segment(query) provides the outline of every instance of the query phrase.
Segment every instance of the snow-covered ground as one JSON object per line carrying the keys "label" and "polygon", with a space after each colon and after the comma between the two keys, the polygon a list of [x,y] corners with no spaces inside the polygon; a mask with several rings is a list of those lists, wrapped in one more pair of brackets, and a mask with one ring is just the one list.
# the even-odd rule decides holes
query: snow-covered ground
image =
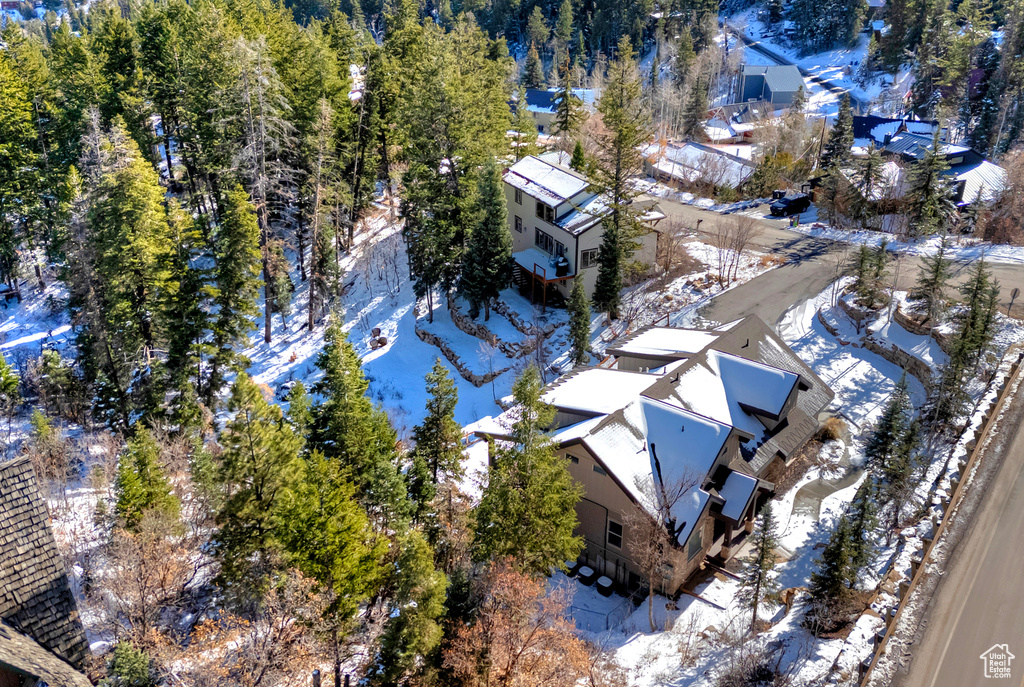
{"label": "snow-covered ground", "polygon": [[[878,75],[863,84],[858,82],[858,73],[866,55],[870,38],[869,33],[861,33],[855,45],[848,48],[839,48],[805,56],[798,47],[791,46],[782,35],[772,35],[772,30],[757,19],[759,8],[753,7],[726,19],[731,27],[744,33],[748,38],[757,41],[767,49],[803,69],[808,73],[849,91],[858,99],[877,102],[890,99],[896,94],[905,95],[910,88],[911,78],[908,70],[903,70],[896,76],[894,89],[892,75]],[[772,60],[764,55],[748,49],[745,56],[749,64],[773,64]],[[813,102],[809,102],[809,110],[830,114],[834,114],[813,106]],[[837,97],[833,93],[832,101]]]}

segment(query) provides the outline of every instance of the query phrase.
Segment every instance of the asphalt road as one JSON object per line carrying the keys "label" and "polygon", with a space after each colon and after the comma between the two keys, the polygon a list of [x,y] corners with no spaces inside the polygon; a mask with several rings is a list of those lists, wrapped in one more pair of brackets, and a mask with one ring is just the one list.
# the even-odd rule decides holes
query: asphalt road
{"label": "asphalt road", "polygon": [[[855,247],[840,242],[811,237],[788,230],[786,219],[772,219],[764,206],[764,217],[757,219],[762,231],[752,244],[756,250],[785,256],[787,263],[715,298],[704,312],[705,316],[718,322],[728,322],[749,314],[756,314],[773,326],[790,307],[820,293],[837,276],[837,263],[847,266],[854,256]],[[659,203],[669,221],[676,221],[707,236],[718,222],[735,222],[735,217],[721,214],[660,198]],[[1000,310],[1005,313],[1009,305],[1012,288],[1019,287],[1024,294],[1024,265],[994,262],[989,264],[1000,285]],[[917,256],[893,255],[889,273],[891,277],[898,276],[898,288],[906,290],[912,287],[923,264]],[[959,262],[953,266],[952,284],[962,283],[969,275],[969,262]],[[1024,295],[1015,301],[1012,315],[1024,319]],[[951,290],[949,296],[959,295]]]}
{"label": "asphalt road", "polygon": [[[1024,684],[1024,596],[1021,592],[1021,582],[1024,577],[1024,547],[1019,544],[1024,527],[1024,398],[1018,392],[1003,425],[1012,436],[1002,455],[1003,463],[987,485],[977,485],[988,489],[969,527],[954,550],[926,611],[923,636],[911,649],[912,659],[909,669],[894,680],[893,687],[968,687],[997,683],[1017,687]],[[996,681],[985,677],[981,655],[996,644],[1005,644],[1016,659],[1010,660],[1010,678]]]}

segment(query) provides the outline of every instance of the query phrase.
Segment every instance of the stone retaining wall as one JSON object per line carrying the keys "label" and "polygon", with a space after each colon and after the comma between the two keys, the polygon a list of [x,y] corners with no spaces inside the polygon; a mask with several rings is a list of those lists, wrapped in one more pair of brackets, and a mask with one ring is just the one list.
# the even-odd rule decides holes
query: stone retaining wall
{"label": "stone retaining wall", "polygon": [[930,325],[930,320],[919,321],[906,314],[897,306],[893,316],[893,320],[909,332],[916,335],[925,336],[929,336],[936,341],[940,348],[944,353],[950,354],[950,341],[951,337],[947,334],[941,333]]}
{"label": "stone retaining wall", "polygon": [[919,380],[930,395],[933,386],[933,373],[930,367],[922,360],[899,348],[894,344],[887,345],[868,336],[864,341],[864,348],[879,355],[888,361],[903,369]]}
{"label": "stone retaining wall", "polygon": [[478,375],[468,368],[450,346],[442,339],[432,333],[417,326],[414,330],[420,339],[440,349],[444,356],[456,369],[462,377],[478,388],[511,369],[511,365],[482,375]]}
{"label": "stone retaining wall", "polygon": [[[450,314],[453,324],[461,331],[488,343],[497,348],[507,357],[513,359],[518,358],[531,354],[536,348],[538,341],[536,335],[523,333],[531,338],[523,342],[506,342],[491,332],[483,322],[476,322],[458,308],[457,302],[449,301]],[[548,336],[555,330],[553,324],[550,332],[545,332],[544,337]],[[504,315],[496,307],[491,308],[499,314]],[[517,330],[521,329],[513,323]]]}

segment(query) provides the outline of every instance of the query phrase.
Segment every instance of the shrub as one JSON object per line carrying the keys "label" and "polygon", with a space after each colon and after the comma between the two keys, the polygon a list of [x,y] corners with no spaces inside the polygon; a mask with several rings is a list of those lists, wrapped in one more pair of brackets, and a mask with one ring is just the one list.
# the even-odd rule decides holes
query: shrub
{"label": "shrub", "polygon": [[834,416],[827,418],[818,431],[816,438],[823,443],[839,440],[846,428],[843,420]]}

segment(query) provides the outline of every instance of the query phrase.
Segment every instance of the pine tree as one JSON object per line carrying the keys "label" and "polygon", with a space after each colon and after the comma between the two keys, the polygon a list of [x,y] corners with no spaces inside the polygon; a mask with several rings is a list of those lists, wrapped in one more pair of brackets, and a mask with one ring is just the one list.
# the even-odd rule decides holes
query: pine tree
{"label": "pine tree", "polygon": [[696,54],[694,50],[693,38],[691,32],[688,27],[684,27],[680,32],[680,36],[678,44],[674,70],[675,74],[675,82],[680,89],[688,82],[691,69],[696,59]]}
{"label": "pine tree", "polygon": [[571,168],[579,172],[584,172],[587,166],[586,157],[581,143],[578,139],[574,145],[573,151],[570,163]]}
{"label": "pine tree", "polygon": [[241,595],[260,588],[269,575],[282,565],[287,538],[289,511],[301,482],[303,465],[299,455],[301,440],[286,421],[279,407],[268,403],[261,388],[244,373],[240,373],[232,387],[227,409],[232,416],[218,438],[222,448],[220,478],[225,501],[217,517],[217,529],[212,538],[215,554],[221,565],[221,580],[228,589],[239,588]]}
{"label": "pine tree", "polygon": [[526,88],[537,89],[544,87],[544,77],[543,66],[535,44],[532,42],[528,51],[523,76],[523,84]]}
{"label": "pine tree", "polygon": [[535,5],[530,14],[527,21],[526,32],[532,46],[539,46],[543,50],[549,39],[550,35],[550,31],[545,20],[542,9],[540,5]]}
{"label": "pine tree", "polygon": [[456,422],[454,414],[458,401],[458,391],[445,366],[437,357],[432,368],[426,377],[426,389],[428,397],[425,408],[426,414],[422,423],[414,428],[413,437],[416,443],[414,454],[423,459],[429,471],[430,479],[435,485],[443,481],[458,480],[462,474],[461,426]]}
{"label": "pine tree", "polygon": [[278,242],[271,225],[275,203],[285,201],[290,185],[281,183],[293,173],[285,163],[283,153],[294,146],[294,129],[285,116],[288,106],[285,96],[285,88],[276,69],[265,36],[252,41],[239,37],[232,46],[231,58],[234,80],[224,94],[222,100],[230,118],[237,120],[237,136],[227,144],[233,148],[233,162],[249,194],[255,210],[259,229],[264,289],[264,341],[269,344],[272,339],[272,315],[281,309],[288,294],[281,293],[282,281],[280,261],[274,261],[274,249]]}
{"label": "pine tree", "polygon": [[76,339],[89,382],[96,384],[96,413],[112,426],[127,431],[135,413],[151,411],[155,391],[153,365],[156,348],[164,348],[167,324],[161,307],[171,286],[167,269],[171,235],[163,191],[153,167],[144,159],[119,119],[108,132],[101,130],[95,113],[86,139],[89,150],[83,159],[90,193],[76,201],[75,238],[64,277],[71,289],[70,308],[79,325]]}
{"label": "pine tree", "polygon": [[905,195],[908,207],[909,229],[911,236],[927,236],[943,229],[953,209],[952,200],[949,184],[943,173],[950,168],[941,149],[938,130],[936,130],[931,148],[926,150],[922,158],[912,164],[907,175],[907,190]]}
{"label": "pine tree", "polygon": [[160,447],[147,429],[139,428],[119,459],[115,483],[116,504],[115,509],[119,525],[130,531],[137,531],[146,513],[156,513],[160,516],[176,520],[180,510],[180,503],[173,493],[160,465]]}
{"label": "pine tree", "polygon": [[945,256],[949,245],[948,235],[943,234],[936,253],[923,259],[924,267],[920,273],[914,289],[911,293],[911,298],[923,301],[927,315],[934,322],[939,322],[948,302],[944,294],[951,274],[952,261]]}
{"label": "pine tree", "polygon": [[434,568],[434,552],[418,530],[409,530],[400,542],[401,550],[395,572],[395,590],[390,602],[392,611],[384,627],[378,658],[368,677],[370,684],[390,685],[407,684],[411,676],[430,670],[428,658],[439,645],[444,634],[441,623],[444,614],[448,581],[444,573]]}
{"label": "pine tree", "polygon": [[910,422],[911,403],[909,395],[907,378],[905,373],[896,384],[885,408],[865,446],[865,456],[872,470],[880,470],[886,462],[892,458]]}
{"label": "pine tree", "polygon": [[775,549],[778,545],[775,519],[770,502],[764,505],[758,515],[754,533],[751,542],[752,551],[745,561],[745,567],[741,577],[739,599],[752,610],[751,633],[756,635],[758,630],[757,624],[759,608],[767,601],[772,601],[780,588],[774,574],[776,560]]}
{"label": "pine tree", "polygon": [[849,521],[846,515],[841,515],[819,559],[819,569],[812,573],[809,588],[816,610],[814,615],[821,622],[827,624],[826,619],[837,604],[843,601],[848,594],[847,584],[850,578],[853,567],[852,555],[853,545],[852,533]]}
{"label": "pine tree", "polygon": [[182,208],[169,201],[169,224],[171,239],[171,250],[168,256],[168,289],[163,295],[162,309],[167,320],[168,337],[166,366],[168,387],[179,395],[171,403],[171,415],[179,420],[193,411],[186,408],[195,402],[196,388],[202,383],[201,369],[203,357],[210,348],[205,341],[211,317],[208,311],[210,291],[206,270],[198,266],[199,259],[205,256],[205,241],[199,226]]}
{"label": "pine tree", "polygon": [[849,160],[853,141],[853,118],[850,95],[845,93],[840,103],[838,115],[829,133],[829,137],[821,155],[821,167],[827,170],[843,165]]}
{"label": "pine tree", "polygon": [[326,308],[331,292],[332,277],[335,273],[334,244],[334,235],[329,213],[332,204],[331,191],[337,184],[334,151],[335,146],[334,133],[336,122],[335,112],[327,99],[321,99],[317,120],[306,144],[311,151],[307,183],[310,241],[307,331],[312,332],[321,314]]}
{"label": "pine tree", "polygon": [[29,100],[27,87],[16,71],[12,60],[4,53],[0,53],[0,279],[10,284],[17,280],[19,253],[23,239],[21,231],[38,202],[39,161],[34,151],[36,137],[33,127],[32,104]]}
{"label": "pine tree", "polygon": [[855,586],[859,572],[869,564],[874,552],[874,548],[870,539],[876,523],[876,488],[873,482],[873,477],[869,474],[857,491],[848,509],[847,514],[850,531],[850,573],[847,579],[847,584],[851,589]]}
{"label": "pine tree", "polygon": [[537,127],[527,107],[527,97],[525,87],[519,86],[515,101],[516,105],[512,123],[512,129],[515,133],[515,139],[513,144],[515,157],[517,161],[527,156],[536,154],[538,150],[537,142],[538,136]]}
{"label": "pine tree", "polygon": [[286,416],[296,435],[305,442],[312,422],[312,401],[307,392],[304,384],[300,381],[296,381],[286,396],[286,401],[288,405]]}
{"label": "pine tree", "polygon": [[591,313],[582,278],[575,278],[568,303],[569,321],[570,356],[574,365],[585,365],[589,359]]}
{"label": "pine tree", "polygon": [[387,541],[374,537],[366,514],[355,501],[355,490],[336,461],[325,458],[321,453],[314,451],[300,463],[299,478],[294,487],[292,502],[280,524],[282,528],[281,538],[286,549],[288,560],[306,575],[318,581],[327,592],[329,601],[323,610],[318,629],[326,634],[331,647],[336,679],[341,680],[342,643],[354,615],[369,596],[379,590],[379,582],[382,575],[381,562],[387,551]]}
{"label": "pine tree", "polygon": [[694,80],[689,92],[683,114],[682,132],[685,137],[694,140],[704,140],[703,129],[703,124],[707,116],[707,85],[699,77]]}
{"label": "pine tree", "polygon": [[957,318],[958,326],[957,337],[963,341],[967,352],[967,364],[975,366],[990,346],[994,332],[992,327],[994,320],[999,287],[983,256],[972,264],[968,280],[960,288],[960,292],[964,299],[964,308]]}
{"label": "pine tree", "polygon": [[480,219],[471,236],[469,246],[464,258],[465,264],[462,271],[462,289],[471,305],[471,316],[476,317],[482,304],[485,315],[485,322],[489,320],[491,303],[509,283],[512,251],[512,238],[509,231],[506,201],[500,169],[493,159],[486,162],[480,178],[478,198],[478,211]]}
{"label": "pine tree", "polygon": [[375,527],[398,526],[407,521],[410,507],[403,478],[398,471],[397,438],[384,410],[373,405],[367,394],[368,386],[359,358],[337,321],[331,321],[326,329],[323,347],[315,364],[324,375],[312,388],[323,400],[313,408],[313,423],[309,441],[309,449],[320,451],[329,459],[338,461],[354,484],[357,496],[369,515]]}
{"label": "pine tree", "polygon": [[[571,82],[570,78],[564,78],[555,105],[555,116],[553,122],[554,133],[568,138],[573,138],[578,134],[584,115],[582,103],[574,93],[571,87]],[[568,68],[567,62],[564,67]]]}
{"label": "pine tree", "polygon": [[539,372],[532,366],[524,371],[512,387],[516,405],[516,420],[510,429],[512,440],[509,445],[497,448],[488,472],[487,486],[476,510],[474,557],[479,561],[510,557],[525,569],[537,574],[547,574],[551,568],[576,557],[581,549],[582,539],[572,533],[577,523],[575,508],[582,492],[569,474],[565,460],[555,455],[547,429],[553,420],[555,410],[541,401],[542,387]]}
{"label": "pine tree", "polygon": [[610,212],[601,223],[604,231],[599,257],[599,270],[593,298],[594,306],[608,313],[610,319],[617,319],[621,300],[622,264],[632,256],[633,248],[629,242],[642,230],[639,226],[636,209],[630,201],[638,194],[631,184],[631,179],[643,170],[642,146],[651,139],[649,114],[641,97],[642,87],[631,44],[627,37],[623,37],[619,45],[618,55],[610,68],[610,76],[597,107],[602,116],[606,131],[597,135],[596,140],[600,153],[596,173],[598,185],[607,196]]}
{"label": "pine tree", "polygon": [[[919,462],[916,454],[919,436],[919,427],[916,420],[910,422],[902,434],[891,458],[881,466],[879,473],[882,481],[881,492],[881,500],[889,512],[889,520],[887,530],[887,541],[891,541],[892,536],[899,526],[904,507],[913,497],[916,476],[918,472]],[[863,507],[870,509],[874,507],[869,504]]]}
{"label": "pine tree", "polygon": [[249,334],[255,327],[255,318],[260,314],[256,301],[260,285],[260,263],[259,232],[255,211],[245,191],[237,185],[224,193],[220,222],[214,230],[213,240],[215,255],[214,279],[215,287],[213,299],[218,311],[212,329],[210,371],[206,392],[207,403],[212,404],[224,383],[225,376],[229,371],[240,372],[248,366],[248,360],[237,350],[247,343]]}

